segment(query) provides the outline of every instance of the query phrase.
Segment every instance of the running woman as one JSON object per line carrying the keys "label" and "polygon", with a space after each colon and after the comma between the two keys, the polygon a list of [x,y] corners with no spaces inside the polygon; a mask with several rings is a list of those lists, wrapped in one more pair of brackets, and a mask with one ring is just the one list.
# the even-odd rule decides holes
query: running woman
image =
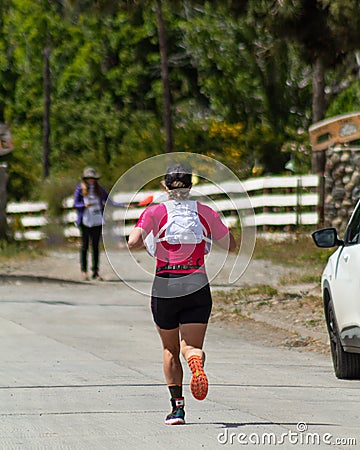
{"label": "running woman", "polygon": [[[217,212],[205,205],[189,200],[192,178],[191,169],[181,164],[177,164],[169,168],[162,183],[168,194],[169,201],[158,205],[152,205],[145,209],[129,236],[128,245],[130,249],[142,248],[147,235],[155,235],[156,275],[152,286],[151,305],[152,315],[163,345],[163,366],[165,378],[170,392],[172,411],[165,419],[165,425],[185,424],[184,398],[182,386],[183,380],[183,370],[180,358],[181,352],[192,373],[190,387],[193,396],[199,400],[205,399],[208,391],[208,380],[204,370],[205,355],[202,349],[212,306],[211,294],[205,268],[205,254],[209,238],[223,248],[233,252],[237,246],[234,237],[221,220]],[[199,243],[175,243],[166,237],[170,213],[169,204],[180,206],[179,211],[188,211],[188,205],[196,205],[197,217],[204,234]],[[184,212],[184,216],[190,215]]]}

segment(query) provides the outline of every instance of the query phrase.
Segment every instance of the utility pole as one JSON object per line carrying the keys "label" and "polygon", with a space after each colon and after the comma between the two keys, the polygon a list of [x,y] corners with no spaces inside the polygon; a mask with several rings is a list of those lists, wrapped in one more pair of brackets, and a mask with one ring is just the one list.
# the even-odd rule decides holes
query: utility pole
{"label": "utility pole", "polygon": [[50,62],[50,47],[48,46],[43,50],[44,58],[44,104],[43,127],[43,166],[42,175],[44,180],[49,176],[50,170],[50,114],[51,102],[50,98],[51,92],[51,85]]}
{"label": "utility pole", "polygon": [[171,100],[171,95],[169,79],[168,52],[166,37],[165,26],[162,10],[162,0],[157,0],[156,5],[156,11],[158,26],[158,32],[161,60],[161,75],[163,91],[163,117],[166,139],[165,152],[169,153],[173,151],[173,127],[172,123]]}

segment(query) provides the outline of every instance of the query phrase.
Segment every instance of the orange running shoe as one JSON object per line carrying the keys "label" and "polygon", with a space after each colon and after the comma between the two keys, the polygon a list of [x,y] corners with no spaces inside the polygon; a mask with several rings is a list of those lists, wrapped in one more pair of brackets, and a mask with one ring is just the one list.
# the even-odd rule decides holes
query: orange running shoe
{"label": "orange running shoe", "polygon": [[206,398],[208,391],[208,380],[203,368],[202,357],[195,355],[188,357],[187,363],[192,373],[192,377],[190,387],[192,394],[197,400],[203,400]]}

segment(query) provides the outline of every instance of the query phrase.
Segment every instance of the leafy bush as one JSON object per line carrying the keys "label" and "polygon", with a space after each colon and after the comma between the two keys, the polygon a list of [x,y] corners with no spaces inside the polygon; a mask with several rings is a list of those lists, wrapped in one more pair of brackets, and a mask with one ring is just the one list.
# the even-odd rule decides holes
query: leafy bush
{"label": "leafy bush", "polygon": [[330,117],[351,112],[358,111],[360,107],[360,100],[359,102],[360,94],[360,86],[358,80],[357,80],[344,90],[338,94],[329,107],[325,116]]}
{"label": "leafy bush", "polygon": [[76,181],[74,178],[65,176],[60,177],[52,176],[43,183],[42,192],[42,198],[47,202],[48,206],[48,214],[50,218],[54,219],[58,219],[62,217],[63,211],[63,203],[65,199],[73,194],[74,192]]}
{"label": "leafy bush", "polygon": [[38,196],[38,192],[41,181],[41,149],[36,146],[36,139],[40,136],[36,127],[24,126],[17,128],[12,128],[12,132],[14,143],[14,150],[2,158],[8,165],[7,171],[9,175],[9,179],[7,189],[8,195],[8,199],[13,201],[28,200],[36,199]]}

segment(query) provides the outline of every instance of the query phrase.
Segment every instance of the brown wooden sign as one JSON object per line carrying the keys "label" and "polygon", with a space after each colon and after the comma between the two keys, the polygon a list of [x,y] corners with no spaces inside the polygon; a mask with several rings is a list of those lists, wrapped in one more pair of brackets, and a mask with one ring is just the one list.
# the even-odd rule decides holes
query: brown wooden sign
{"label": "brown wooden sign", "polygon": [[360,112],[356,112],[352,113],[341,115],[315,123],[309,129],[310,139],[313,151],[322,151],[333,145],[340,144],[350,143],[360,138]]}

